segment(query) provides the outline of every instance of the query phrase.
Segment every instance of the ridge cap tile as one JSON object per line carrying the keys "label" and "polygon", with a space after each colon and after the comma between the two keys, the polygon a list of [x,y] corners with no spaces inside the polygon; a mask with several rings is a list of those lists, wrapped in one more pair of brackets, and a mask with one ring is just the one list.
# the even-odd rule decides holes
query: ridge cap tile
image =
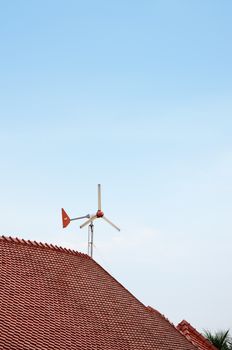
{"label": "ridge cap tile", "polygon": [[217,350],[216,349],[213,344],[209,342],[209,340],[204,337],[201,333],[197,331],[197,329],[190,324],[190,323],[185,320],[182,320],[176,327],[178,331],[182,334],[194,344],[198,349],[203,350],[203,348],[204,346],[204,350],[206,350],[205,346],[207,346],[207,349],[213,350]]}
{"label": "ridge cap tile", "polygon": [[0,239],[9,243],[13,243],[21,245],[32,246],[45,249],[51,250],[58,251],[69,254],[74,255],[78,255],[86,258],[87,259],[92,259],[87,254],[80,252],[67,248],[51,244],[34,241],[33,242],[30,240],[21,239],[17,237],[14,237],[2,235],[1,234]]}

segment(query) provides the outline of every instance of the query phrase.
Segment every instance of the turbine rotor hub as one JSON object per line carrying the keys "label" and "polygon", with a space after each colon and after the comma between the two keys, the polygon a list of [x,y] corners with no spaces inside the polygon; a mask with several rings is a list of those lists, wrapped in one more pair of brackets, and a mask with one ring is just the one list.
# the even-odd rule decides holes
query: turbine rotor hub
{"label": "turbine rotor hub", "polygon": [[97,218],[100,218],[104,216],[104,215],[103,211],[99,210],[98,210],[96,214]]}

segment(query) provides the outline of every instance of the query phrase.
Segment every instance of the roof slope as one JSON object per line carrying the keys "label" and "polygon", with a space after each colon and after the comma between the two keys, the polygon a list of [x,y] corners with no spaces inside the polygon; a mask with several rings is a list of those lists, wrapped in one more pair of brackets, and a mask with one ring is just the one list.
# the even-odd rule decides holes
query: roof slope
{"label": "roof slope", "polygon": [[193,344],[200,350],[217,350],[208,340],[186,321],[184,320],[177,325],[177,329]]}
{"label": "roof slope", "polygon": [[0,350],[7,350],[51,350],[55,349],[64,350],[120,350],[125,349],[132,350],[155,350],[197,350],[194,346],[171,325],[157,314],[152,313],[119,283],[94,261],[86,255],[65,249],[33,242],[9,238],[0,237]]}

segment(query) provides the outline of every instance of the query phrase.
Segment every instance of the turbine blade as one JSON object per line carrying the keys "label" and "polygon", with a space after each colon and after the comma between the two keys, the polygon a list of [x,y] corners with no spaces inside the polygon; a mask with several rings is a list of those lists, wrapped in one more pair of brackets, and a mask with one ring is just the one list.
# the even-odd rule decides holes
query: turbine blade
{"label": "turbine blade", "polygon": [[120,231],[120,229],[108,219],[104,216],[101,218],[103,219],[111,225],[116,229],[119,231]]}
{"label": "turbine blade", "polygon": [[80,226],[81,229],[96,219],[98,217],[95,215],[93,216],[84,223],[81,225]]}
{"label": "turbine blade", "polygon": [[101,186],[102,185],[98,184],[98,210],[101,210]]}

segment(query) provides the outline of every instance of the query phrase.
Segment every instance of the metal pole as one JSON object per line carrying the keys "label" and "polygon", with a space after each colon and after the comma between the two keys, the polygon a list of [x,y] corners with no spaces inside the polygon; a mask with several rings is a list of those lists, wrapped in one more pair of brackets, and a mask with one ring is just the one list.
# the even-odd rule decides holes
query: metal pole
{"label": "metal pole", "polygon": [[92,259],[93,255],[93,235],[94,227],[93,222],[91,222],[88,228],[88,254]]}
{"label": "metal pole", "polygon": [[88,255],[90,255],[90,224],[88,227]]}

